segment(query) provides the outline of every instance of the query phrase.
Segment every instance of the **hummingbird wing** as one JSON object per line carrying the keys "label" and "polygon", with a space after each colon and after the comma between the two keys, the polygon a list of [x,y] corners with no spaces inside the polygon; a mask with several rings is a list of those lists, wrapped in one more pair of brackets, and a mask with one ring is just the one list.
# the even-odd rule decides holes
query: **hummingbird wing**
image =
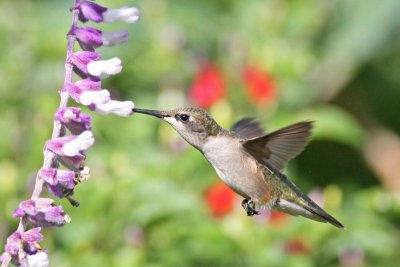
{"label": "hummingbird wing", "polygon": [[243,146],[248,153],[261,163],[268,165],[277,170],[282,170],[289,160],[296,156],[304,149],[308,142],[309,136],[310,136],[313,122],[309,121],[304,121],[286,127],[260,137],[242,141]]}
{"label": "hummingbird wing", "polygon": [[261,127],[259,122],[252,118],[243,118],[235,123],[232,127],[231,130],[240,136],[245,139],[251,139],[265,135],[264,131]]}

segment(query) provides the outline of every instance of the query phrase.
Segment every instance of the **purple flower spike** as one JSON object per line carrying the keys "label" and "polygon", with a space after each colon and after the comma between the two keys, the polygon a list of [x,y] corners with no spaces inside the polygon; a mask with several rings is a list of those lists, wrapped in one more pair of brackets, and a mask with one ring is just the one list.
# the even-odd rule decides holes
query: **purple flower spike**
{"label": "purple flower spike", "polygon": [[[139,9],[132,7],[123,7],[111,10],[95,3],[91,0],[76,0],[72,12],[72,18],[67,37],[64,83],[59,93],[60,97],[59,108],[55,113],[51,140],[47,140],[44,147],[44,158],[43,163],[37,174],[34,188],[30,199],[22,202],[13,212],[13,216],[19,218],[18,230],[9,237],[5,246],[5,252],[0,255],[0,261],[1,267],[7,267],[12,263],[18,266],[28,267],[46,267],[50,265],[47,250],[42,249],[39,244],[43,239],[40,227],[61,226],[70,222],[70,218],[64,211],[62,206],[57,206],[51,198],[41,198],[44,188],[58,198],[66,198],[72,206],[79,206],[79,202],[71,197],[78,184],[89,179],[90,175],[90,168],[84,162],[86,158],[85,151],[93,145],[95,140],[92,131],[91,116],[82,112],[80,108],[68,107],[71,98],[77,102],[101,114],[113,114],[121,116],[130,116],[134,107],[133,101],[119,101],[111,100],[110,92],[102,87],[101,80],[122,71],[122,61],[116,57],[101,61],[101,54],[95,52],[95,49],[101,46],[111,46],[128,42],[128,32],[124,30],[106,32],[90,27],[78,25],[79,21],[84,22],[90,21],[110,23],[118,21],[132,23],[139,19]],[[74,71],[82,80],[74,82]],[[83,51],[77,51],[76,42],[78,42]],[[59,170],[60,164],[64,165],[68,170]]]}
{"label": "purple flower spike", "polygon": [[92,21],[98,23],[103,21],[103,13],[108,9],[104,7],[92,2],[88,1],[84,1],[80,3],[77,3],[74,8],[75,9],[79,9],[79,20],[82,22]]}
{"label": "purple flower spike", "polygon": [[93,135],[91,131],[86,131],[78,135],[66,136],[52,139],[46,142],[45,148],[53,152],[62,157],[62,156],[73,157],[79,154],[80,151],[88,150],[87,149],[94,144],[94,139]]}
{"label": "purple flower spike", "polygon": [[21,232],[17,231],[12,234],[7,238],[7,242],[5,246],[5,253],[1,256],[4,260],[6,252],[11,258],[11,261],[16,265],[26,266],[25,258],[38,253],[41,253],[41,249],[38,243],[44,240],[43,235],[39,232],[41,232],[41,227],[37,227],[32,229],[25,232]]}
{"label": "purple flower spike", "polygon": [[124,43],[128,41],[128,37],[129,35],[127,31],[125,30],[117,30],[119,31],[115,31],[107,32],[103,33],[101,37],[103,42],[103,45],[106,46],[113,46],[115,45]]}
{"label": "purple flower spike", "polygon": [[88,69],[87,67],[89,63],[94,62],[100,59],[101,55],[95,52],[85,51],[79,51],[74,53],[69,57],[68,62],[72,64],[73,64],[75,72],[82,77],[85,78],[89,76]]}
{"label": "purple flower spike", "polygon": [[59,108],[56,112],[54,118],[55,120],[59,121],[65,125],[71,132],[73,134],[79,134],[87,130],[91,130],[92,126],[91,125],[92,116],[84,113],[82,113],[80,108],[70,107],[66,107],[68,108]]}
{"label": "purple flower spike", "polygon": [[82,49],[86,51],[94,51],[94,49],[99,47],[103,45],[103,41],[101,37],[102,33],[103,32],[97,29],[85,26],[81,27],[75,28],[71,33],[75,35]]}
{"label": "purple flower spike", "polygon": [[19,207],[14,211],[13,216],[23,218],[31,223],[36,226],[46,227],[53,226],[63,226],[65,222],[69,223],[70,219],[69,216],[64,213],[62,206],[56,206],[53,200],[48,198],[38,198],[24,201],[20,203]]}
{"label": "purple flower spike", "polygon": [[65,196],[65,193],[75,188],[75,172],[71,171],[60,170],[53,168],[41,168],[39,171],[39,176],[45,183],[50,192],[57,197],[62,198]]}

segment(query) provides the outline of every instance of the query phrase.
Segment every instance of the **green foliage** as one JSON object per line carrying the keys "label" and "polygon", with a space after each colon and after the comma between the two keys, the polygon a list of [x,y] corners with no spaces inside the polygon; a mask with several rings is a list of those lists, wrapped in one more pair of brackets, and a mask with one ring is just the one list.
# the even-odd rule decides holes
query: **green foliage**
{"label": "green foliage", "polygon": [[[269,131],[299,120],[309,119],[318,121],[310,148],[289,164],[287,172],[305,192],[321,187],[327,210],[343,222],[348,230],[344,231],[302,218],[288,218],[277,224],[265,219],[246,217],[238,198],[231,213],[221,218],[213,218],[204,197],[204,191],[216,181],[217,175],[197,151],[185,145],[175,133],[155,119],[135,115],[130,118],[94,115],[95,147],[88,152],[87,164],[91,169],[91,180],[77,187],[75,197],[82,203],[79,208],[70,207],[67,201],[60,200],[73,222],[61,229],[46,229],[44,246],[48,248],[52,266],[175,266],[397,266],[400,261],[400,202],[387,186],[366,159],[365,144],[376,128],[384,127],[396,134],[400,134],[400,120],[398,114],[400,54],[399,0],[369,1],[276,0],[214,1],[153,0],[135,2],[142,11],[142,19],[138,24],[123,26],[130,31],[131,41],[122,47],[104,50],[104,58],[116,55],[123,59],[124,70],[121,74],[104,82],[117,98],[133,100],[138,107],[165,109],[182,105],[178,100],[185,99],[199,59],[207,58],[221,67],[229,89],[227,97],[210,110],[212,115],[226,127],[241,116],[258,116]],[[20,1],[2,0],[0,4],[0,176],[0,243],[16,228],[18,221],[10,216],[14,208],[30,195],[34,175],[42,163],[44,142],[50,137],[53,115],[58,103],[58,90],[63,80],[63,63],[72,1]],[[241,77],[241,68],[246,63],[256,64],[276,78],[279,96],[270,106],[256,107],[247,97]],[[129,4],[126,0],[110,1],[97,1],[111,7]],[[355,262],[346,264],[343,258],[346,252],[355,250]],[[113,25],[100,25],[103,30],[113,30]]]}

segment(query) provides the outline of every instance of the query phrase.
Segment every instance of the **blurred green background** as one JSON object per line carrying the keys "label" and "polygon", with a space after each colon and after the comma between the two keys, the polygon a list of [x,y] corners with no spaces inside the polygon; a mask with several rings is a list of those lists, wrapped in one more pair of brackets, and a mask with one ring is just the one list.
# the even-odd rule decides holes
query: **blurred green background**
{"label": "blurred green background", "polygon": [[[72,208],[66,200],[58,200],[72,218],[72,223],[61,229],[46,229],[44,247],[48,248],[52,266],[304,266],[398,266],[400,259],[400,108],[400,0],[296,0],[198,1],[166,0],[138,1],[117,0],[97,2],[111,8],[127,5],[137,5],[143,14],[137,24],[91,25],[106,30],[129,29],[131,41],[123,46],[99,49],[104,58],[121,57],[124,68],[122,73],[103,82],[103,87],[111,90],[114,99],[131,99],[140,108],[167,109],[190,105],[204,106],[226,128],[245,115],[258,118],[266,129],[273,130],[304,119],[317,120],[312,140],[304,152],[290,163],[286,172],[305,192],[309,193],[346,226],[346,231],[305,219],[267,212],[259,216],[247,217],[240,205],[241,200],[219,183],[216,174],[200,153],[185,144],[169,126],[153,118],[137,115],[127,118],[97,115],[82,106],[84,111],[94,115],[93,128],[96,138],[95,146],[88,151],[87,165],[91,168],[91,181],[77,186],[75,196],[81,203],[80,208]],[[18,221],[10,216],[18,203],[31,195],[34,174],[42,166],[44,142],[51,136],[53,114],[59,104],[58,91],[63,82],[66,34],[69,28],[72,1],[28,0],[23,1],[1,0],[0,7],[0,243],[2,248],[7,236],[16,229]]]}

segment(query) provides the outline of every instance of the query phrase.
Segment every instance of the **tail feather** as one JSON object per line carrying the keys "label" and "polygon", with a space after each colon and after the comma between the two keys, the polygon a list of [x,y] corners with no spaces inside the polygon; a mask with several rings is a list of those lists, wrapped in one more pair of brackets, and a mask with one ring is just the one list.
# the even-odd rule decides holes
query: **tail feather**
{"label": "tail feather", "polygon": [[[316,217],[320,218],[333,225],[341,229],[345,229],[344,225],[342,224],[336,219],[332,216],[326,212],[321,208],[317,206],[319,208],[316,210],[310,209],[309,211],[315,215]],[[306,207],[305,207],[306,209],[308,208]]]}
{"label": "tail feather", "polygon": [[316,204],[309,198],[306,205],[301,205],[297,203],[292,202],[285,199],[281,199],[276,203],[274,208],[290,214],[295,216],[299,215],[316,221],[323,222],[327,222],[341,229],[345,229],[345,227],[337,220],[326,212]]}
{"label": "tail feather", "polygon": [[320,207],[312,200],[306,195],[292,182],[281,172],[276,172],[274,173],[280,180],[280,181],[284,182],[289,189],[289,192],[282,192],[282,196],[277,202],[274,207],[275,208],[296,216],[300,215],[307,218],[321,222],[327,222],[341,229],[346,229],[340,222],[330,215]]}

